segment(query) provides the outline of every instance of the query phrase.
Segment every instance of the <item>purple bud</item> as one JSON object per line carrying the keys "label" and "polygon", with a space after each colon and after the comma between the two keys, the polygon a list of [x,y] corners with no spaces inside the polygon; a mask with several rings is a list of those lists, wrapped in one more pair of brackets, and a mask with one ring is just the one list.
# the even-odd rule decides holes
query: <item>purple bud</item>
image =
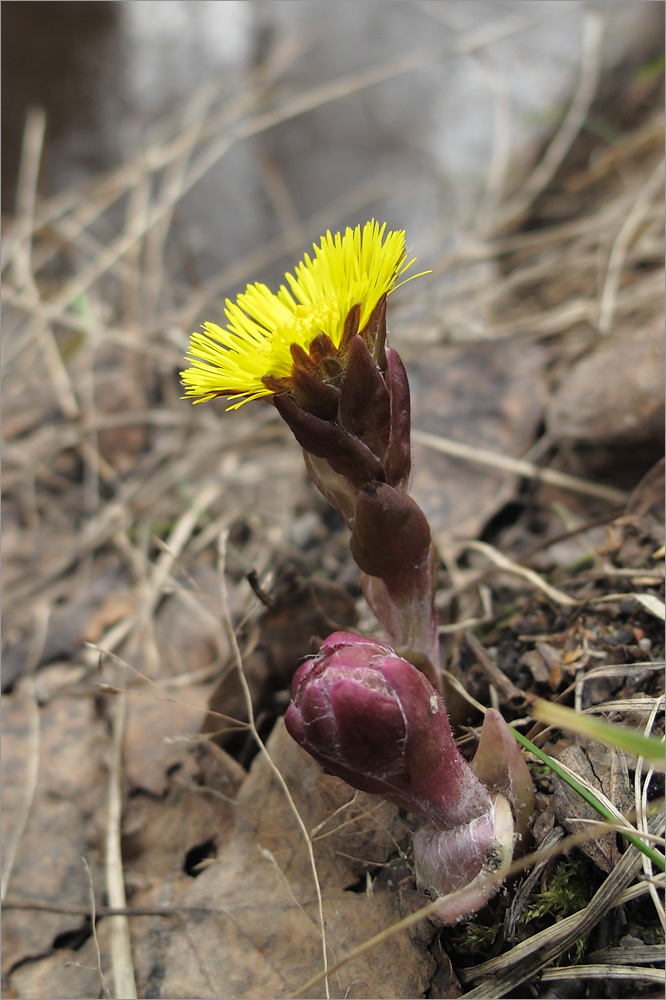
{"label": "purple bud", "polygon": [[294,675],[293,698],[284,720],[289,734],[324,767],[356,788],[379,795],[415,815],[414,855],[417,884],[438,898],[437,915],[443,923],[451,923],[481,908],[499,887],[512,861],[515,836],[510,804],[502,794],[491,795],[461,755],[455,743],[442,699],[423,674],[383,643],[347,632],[336,632],[324,641],[318,655],[307,660]]}
{"label": "purple bud", "polygon": [[380,795],[409,812],[422,816],[442,830],[468,823],[490,812],[490,796],[457,749],[443,702],[433,686],[419,670],[382,643],[349,633],[337,632],[326,639],[318,655],[307,660],[296,672],[293,684],[293,699],[284,720],[292,737],[324,767],[356,788]]}

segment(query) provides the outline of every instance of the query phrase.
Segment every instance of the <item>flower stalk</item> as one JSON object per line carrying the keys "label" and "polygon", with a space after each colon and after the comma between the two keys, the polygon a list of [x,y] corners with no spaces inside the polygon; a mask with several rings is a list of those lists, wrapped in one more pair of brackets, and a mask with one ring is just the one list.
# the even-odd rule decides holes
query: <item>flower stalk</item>
{"label": "flower stalk", "polygon": [[363,593],[394,646],[421,668],[438,688],[442,687],[434,600],[437,561],[426,517],[408,493],[411,470],[410,397],[407,375],[398,353],[387,345],[386,300],[414,261],[407,258],[403,232],[388,232],[373,222],[333,237],[329,232],[314,250],[314,260],[306,256],[276,295],[259,283],[249,287],[234,303],[227,301],[227,329],[205,323],[203,333],[193,334],[190,346],[191,367],[181,373],[187,394],[199,401],[221,395],[230,397],[234,409],[255,398],[269,397],[303,449],[309,477],[349,528],[352,554],[360,569]]}

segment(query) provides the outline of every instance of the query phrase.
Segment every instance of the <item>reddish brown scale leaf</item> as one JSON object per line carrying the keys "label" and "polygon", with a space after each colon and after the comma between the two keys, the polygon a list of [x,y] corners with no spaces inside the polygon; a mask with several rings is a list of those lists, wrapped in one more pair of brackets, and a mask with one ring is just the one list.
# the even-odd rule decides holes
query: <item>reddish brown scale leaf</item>
{"label": "reddish brown scale leaf", "polygon": [[340,377],[344,370],[344,366],[338,357],[331,357],[329,358],[324,358],[320,364],[320,372],[321,376],[332,381],[339,380]]}
{"label": "reddish brown scale leaf", "polygon": [[291,391],[298,404],[306,411],[326,421],[333,421],[337,414],[340,397],[340,390],[316,378],[307,370],[294,363],[291,374]]}
{"label": "reddish brown scale leaf", "polygon": [[378,302],[364,327],[360,332],[381,372],[385,373],[387,364],[386,349],[386,294]]}
{"label": "reddish brown scale leaf", "polygon": [[382,481],[384,473],[380,461],[365,444],[339,427],[302,410],[293,399],[286,395],[273,397],[273,404],[292,431],[298,442],[305,451],[326,460],[334,472],[346,477],[352,485],[358,488],[375,480]]}
{"label": "reddish brown scale leaf", "polygon": [[363,488],[357,497],[354,526],[350,540],[350,547],[356,563],[363,572],[382,579],[394,590],[414,588],[414,576],[422,572],[425,561],[429,558],[431,540],[428,522],[420,509],[410,497],[385,483],[374,483]]}
{"label": "reddish brown scale leaf", "polygon": [[287,378],[270,375],[264,375],[261,380],[264,385],[269,391],[278,395],[290,392],[291,387],[289,378]]}
{"label": "reddish brown scale leaf", "polygon": [[530,772],[516,740],[505,721],[499,712],[492,708],[487,711],[482,727],[478,748],[471,765],[475,774],[491,792],[503,794],[511,804],[516,820],[516,827],[521,839],[521,847],[524,854],[529,832],[529,824],[535,809],[534,788]]}
{"label": "reddish brown scale leaf", "polygon": [[342,427],[362,440],[383,462],[389,446],[390,412],[389,396],[383,379],[364,341],[357,335],[351,340],[346,371],[342,386],[339,407],[339,421]]}
{"label": "reddish brown scale leaf", "polygon": [[326,460],[304,451],[304,459],[308,474],[319,491],[337,512],[346,525],[350,527],[353,521],[355,501],[355,490],[351,485],[347,478],[334,472]]}
{"label": "reddish brown scale leaf", "polygon": [[390,399],[390,426],[389,449],[385,465],[388,482],[393,486],[406,488],[411,470],[411,445],[410,441],[411,407],[409,382],[402,360],[395,350],[388,347],[386,351],[387,361],[386,378]]}
{"label": "reddish brown scale leaf", "polygon": [[316,366],[310,356],[300,344],[290,344],[290,351],[294,365],[296,365],[313,375],[316,375]]}
{"label": "reddish brown scale leaf", "polygon": [[329,336],[323,333],[319,333],[310,344],[309,349],[310,360],[317,366],[325,359],[337,356],[337,350]]}
{"label": "reddish brown scale leaf", "polygon": [[358,332],[359,328],[361,312],[361,304],[357,303],[351,308],[345,320],[342,337],[340,342],[339,353],[344,356],[348,351],[352,338],[354,338]]}

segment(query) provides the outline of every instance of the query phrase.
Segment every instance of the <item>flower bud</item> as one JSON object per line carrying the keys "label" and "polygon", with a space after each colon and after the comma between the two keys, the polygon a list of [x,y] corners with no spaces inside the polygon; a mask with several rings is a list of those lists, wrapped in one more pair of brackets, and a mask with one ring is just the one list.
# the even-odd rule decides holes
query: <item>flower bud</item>
{"label": "flower bud", "polygon": [[419,670],[382,643],[350,633],[337,632],[327,638],[318,655],[307,660],[296,672],[293,684],[293,700],[284,719],[291,736],[325,768],[355,787],[381,796],[409,812],[425,818],[441,830],[464,825],[490,812],[490,796],[457,749],[443,702],[433,686]]}
{"label": "flower bud", "polygon": [[[417,884],[438,899],[437,918],[448,924],[480,909],[498,888],[512,861],[515,837],[511,806],[503,795],[490,793],[458,751],[441,697],[422,673],[385,644],[352,633],[336,632],[324,641],[318,655],[308,659],[296,672],[293,683],[293,699],[284,719],[289,734],[327,770],[356,788],[379,795],[414,815],[414,858]],[[488,750],[498,724],[494,717],[486,735],[481,764],[487,770]],[[501,766],[497,774],[505,781]]]}

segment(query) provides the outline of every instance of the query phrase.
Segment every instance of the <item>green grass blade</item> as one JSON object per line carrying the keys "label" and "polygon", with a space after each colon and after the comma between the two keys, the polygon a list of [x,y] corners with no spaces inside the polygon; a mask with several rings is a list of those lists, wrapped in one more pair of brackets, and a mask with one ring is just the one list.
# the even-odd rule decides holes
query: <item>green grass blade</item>
{"label": "green grass blade", "polygon": [[[552,758],[511,726],[510,728],[518,742],[526,749],[532,753],[572,788],[606,820],[612,823],[616,823],[616,819],[610,811],[596,797],[571,776]],[[639,836],[628,832],[621,834],[640,851],[647,856],[660,871],[664,871],[666,867],[663,855],[642,841]]]}
{"label": "green grass blade", "polygon": [[663,771],[665,767],[663,740],[656,736],[645,736],[626,726],[606,722],[588,715],[583,715],[569,708],[537,699],[532,705],[532,715],[538,720],[621,749],[637,757],[643,757],[651,767]]}

